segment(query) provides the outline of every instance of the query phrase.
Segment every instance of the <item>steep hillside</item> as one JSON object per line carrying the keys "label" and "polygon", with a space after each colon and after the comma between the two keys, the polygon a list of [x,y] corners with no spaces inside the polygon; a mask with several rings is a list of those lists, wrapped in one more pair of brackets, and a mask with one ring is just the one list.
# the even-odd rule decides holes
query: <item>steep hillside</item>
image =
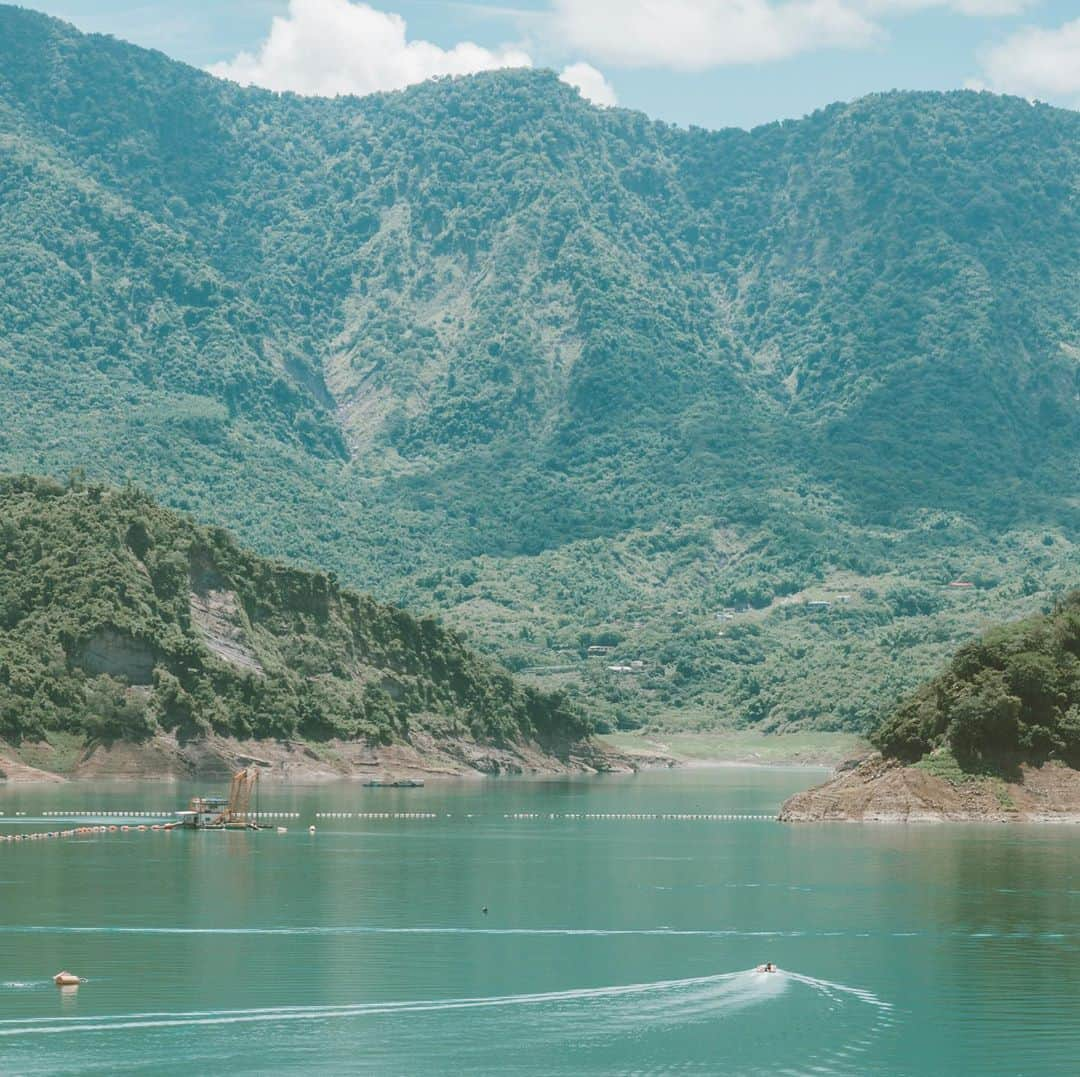
{"label": "steep hillside", "polygon": [[[0,467],[136,481],[164,501],[234,529],[260,552],[326,566],[384,598],[439,610],[513,667],[582,698],[606,721],[754,722],[864,728],[987,619],[1033,612],[1075,576],[1080,336],[1080,114],[984,94],[885,94],[751,131],[682,131],[623,110],[596,110],[548,72],[510,71],[429,83],[398,94],[322,101],[235,87],[149,52],[17,9],[0,10],[0,384],[9,403],[0,437]],[[606,660],[588,659],[589,646],[612,646]]]}
{"label": "steep hillside", "polygon": [[826,784],[789,799],[780,816],[786,821],[851,820],[875,821],[971,820],[1080,821],[1080,630],[1080,590],[1067,595],[1051,614],[997,627],[962,647],[944,670],[901,703],[870,737],[882,753],[843,769]]}
{"label": "steep hillside", "polygon": [[182,744],[208,738],[405,745],[422,740],[444,751],[454,743],[511,748],[527,743],[565,758],[588,733],[588,724],[561,698],[523,687],[490,662],[471,653],[453,633],[340,587],[334,574],[311,573],[267,561],[241,550],[227,534],[161,508],[139,492],[79,484],[66,487],[34,478],[0,479],[0,737],[14,744],[70,734],[89,742],[147,741],[165,732]]}

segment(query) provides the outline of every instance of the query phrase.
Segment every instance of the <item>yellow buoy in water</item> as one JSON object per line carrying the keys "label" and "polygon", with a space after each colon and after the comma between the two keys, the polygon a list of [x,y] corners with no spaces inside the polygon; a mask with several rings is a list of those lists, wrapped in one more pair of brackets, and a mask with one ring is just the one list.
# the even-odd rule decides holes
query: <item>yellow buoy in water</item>
{"label": "yellow buoy in water", "polygon": [[60,986],[68,986],[77,985],[83,982],[81,978],[67,971],[61,971],[53,977],[54,983]]}

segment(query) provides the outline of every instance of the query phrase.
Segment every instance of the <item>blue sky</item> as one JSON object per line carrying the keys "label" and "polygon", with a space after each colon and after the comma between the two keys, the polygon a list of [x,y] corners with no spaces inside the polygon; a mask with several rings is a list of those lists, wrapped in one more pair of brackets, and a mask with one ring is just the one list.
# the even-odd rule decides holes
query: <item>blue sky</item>
{"label": "blue sky", "polygon": [[394,88],[433,74],[524,63],[555,68],[598,103],[618,103],[676,123],[710,127],[747,126],[802,114],[830,102],[888,89],[951,89],[967,85],[1017,93],[1073,108],[1080,107],[1080,0],[457,0],[198,0],[26,0],[25,5],[67,19],[85,30],[111,34],[241,81],[311,93],[362,92]]}

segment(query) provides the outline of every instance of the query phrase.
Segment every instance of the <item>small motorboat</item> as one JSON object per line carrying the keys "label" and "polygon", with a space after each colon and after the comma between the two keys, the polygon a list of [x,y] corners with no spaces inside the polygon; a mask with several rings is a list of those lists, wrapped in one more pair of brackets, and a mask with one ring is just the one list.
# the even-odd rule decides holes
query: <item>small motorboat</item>
{"label": "small motorboat", "polygon": [[775,973],[779,971],[775,964],[771,962],[767,962],[756,967],[755,971],[761,973]]}
{"label": "small motorboat", "polygon": [[61,971],[53,977],[54,983],[59,986],[76,986],[84,982],[82,978],[67,971]]}

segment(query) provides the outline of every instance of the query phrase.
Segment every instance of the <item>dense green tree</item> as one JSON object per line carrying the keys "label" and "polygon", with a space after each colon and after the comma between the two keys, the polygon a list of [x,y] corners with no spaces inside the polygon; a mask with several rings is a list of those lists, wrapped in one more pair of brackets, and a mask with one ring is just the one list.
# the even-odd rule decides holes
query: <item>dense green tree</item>
{"label": "dense green tree", "polygon": [[902,703],[872,736],[877,746],[887,755],[913,762],[937,748],[947,747],[964,763],[992,762],[1015,757],[1042,759],[1055,754],[1076,763],[1080,757],[1080,590],[1067,595],[1052,613],[991,630],[978,641],[961,649],[944,671]]}

